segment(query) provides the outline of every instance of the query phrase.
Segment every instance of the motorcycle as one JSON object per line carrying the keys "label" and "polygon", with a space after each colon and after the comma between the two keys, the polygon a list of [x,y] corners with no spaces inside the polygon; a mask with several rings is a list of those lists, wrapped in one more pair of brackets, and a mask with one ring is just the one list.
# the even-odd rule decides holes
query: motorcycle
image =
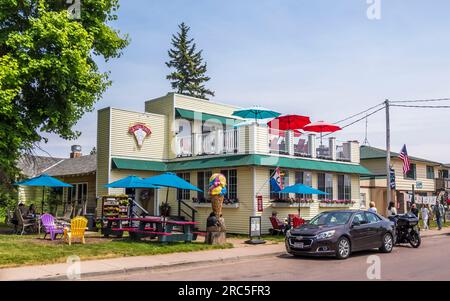
{"label": "motorcycle", "polygon": [[413,248],[418,248],[421,243],[420,231],[418,225],[420,219],[410,212],[405,214],[392,216],[388,218],[394,222],[395,228],[395,244],[409,243]]}

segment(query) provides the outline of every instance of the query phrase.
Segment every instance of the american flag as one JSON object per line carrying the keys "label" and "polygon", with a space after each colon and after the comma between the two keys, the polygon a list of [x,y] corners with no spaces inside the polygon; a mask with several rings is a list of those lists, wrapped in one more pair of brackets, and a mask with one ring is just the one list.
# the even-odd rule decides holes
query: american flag
{"label": "american flag", "polygon": [[410,163],[409,158],[407,152],[406,145],[404,145],[399,155],[399,157],[403,162],[403,173],[406,174],[410,171]]}

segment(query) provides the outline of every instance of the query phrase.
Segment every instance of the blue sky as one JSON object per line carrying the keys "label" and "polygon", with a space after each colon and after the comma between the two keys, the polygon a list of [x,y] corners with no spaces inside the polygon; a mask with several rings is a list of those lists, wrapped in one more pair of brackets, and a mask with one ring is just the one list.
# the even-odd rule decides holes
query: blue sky
{"label": "blue sky", "polygon": [[[279,0],[127,0],[122,0],[118,20],[113,26],[130,35],[131,43],[121,58],[105,63],[98,59],[100,68],[111,71],[113,85],[96,105],[96,109],[111,106],[143,111],[145,100],[164,95],[172,89],[165,77],[169,71],[165,64],[171,36],[177,29],[177,25],[183,21],[191,27],[191,33],[209,66],[208,74],[212,79],[207,85],[217,93],[212,100],[246,107],[257,104],[285,113],[294,113],[311,116],[312,120],[336,121],[363,110],[388,98],[394,100],[450,97],[450,17],[450,2],[443,0],[424,1],[416,0],[381,0],[381,20],[368,20],[366,12],[369,6],[365,0]],[[450,163],[450,136],[448,132],[450,121],[450,110],[392,108],[392,148],[397,152],[405,142],[410,154]],[[65,141],[53,135],[43,148],[54,157],[67,157],[71,144],[81,144],[86,153],[96,144],[96,111],[85,115],[75,127],[83,133],[77,141]],[[384,111],[369,118],[369,141],[372,146],[384,147]],[[343,130],[335,136],[342,140],[364,140],[364,121]]]}

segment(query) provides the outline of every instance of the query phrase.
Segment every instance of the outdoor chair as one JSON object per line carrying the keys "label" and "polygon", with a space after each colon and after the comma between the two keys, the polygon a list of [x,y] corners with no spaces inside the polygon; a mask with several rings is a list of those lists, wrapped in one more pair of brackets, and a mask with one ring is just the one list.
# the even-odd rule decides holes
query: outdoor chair
{"label": "outdoor chair", "polygon": [[79,216],[77,216],[71,220],[71,226],[69,231],[66,227],[64,230],[64,240],[69,243],[70,246],[72,242],[72,240],[76,239],[80,240],[82,244],[85,244],[85,238],[84,236],[88,221],[85,217]]}
{"label": "outdoor chair", "polygon": [[18,229],[18,233],[20,230],[20,235],[23,235],[27,229],[31,229],[35,227],[35,223],[27,219],[24,219],[21,212],[19,208],[18,207],[15,211],[15,215],[18,223],[17,227]]}
{"label": "outdoor chair", "polygon": [[45,232],[44,239],[46,238],[47,234],[51,234],[50,235],[51,240],[54,240],[58,234],[64,234],[64,230],[62,226],[55,224],[55,218],[50,214],[43,214],[41,217],[41,221]]}
{"label": "outdoor chair", "polygon": [[72,213],[74,210],[73,206],[71,206],[69,210],[65,211],[64,215],[61,217],[56,217],[56,221],[57,223],[66,224],[70,224]]}
{"label": "outdoor chair", "polygon": [[17,233],[17,220],[15,220],[14,215],[14,213],[10,210],[6,210],[5,224],[8,226],[13,228],[14,233]]}
{"label": "outdoor chair", "polygon": [[280,222],[277,218],[273,217],[269,217],[273,228],[271,229],[270,229],[271,234],[275,235],[276,234],[284,234],[284,233],[286,229],[286,225]]}

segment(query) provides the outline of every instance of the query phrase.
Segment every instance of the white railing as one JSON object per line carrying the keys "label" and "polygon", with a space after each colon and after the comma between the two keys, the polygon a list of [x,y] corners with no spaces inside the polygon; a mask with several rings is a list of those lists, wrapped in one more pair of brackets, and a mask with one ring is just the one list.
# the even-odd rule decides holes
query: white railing
{"label": "white railing", "polygon": [[336,158],[337,160],[346,161],[350,161],[351,158],[350,155],[348,148],[343,145],[337,145],[336,148]]}
{"label": "white railing", "polygon": [[199,139],[201,147],[199,153],[204,155],[213,154],[217,153],[217,143],[216,139],[217,135],[216,136],[214,132],[210,132],[210,133],[197,134],[197,138]]}
{"label": "white railing", "polygon": [[188,136],[178,137],[177,135],[176,140],[176,153],[178,157],[188,156],[192,156],[193,152],[193,149],[192,136]]}
{"label": "white railing", "polygon": [[317,158],[331,159],[332,157],[331,150],[329,146],[323,145],[319,145],[316,149],[316,154]]}
{"label": "white railing", "polygon": [[231,129],[229,130],[225,130],[223,133],[223,138],[224,143],[223,150],[224,153],[237,153],[238,151],[239,136],[238,132],[239,133],[237,129]]}
{"label": "white railing", "polygon": [[309,148],[309,143],[307,137],[298,137],[300,138],[295,137],[294,140],[294,155],[297,156],[310,157],[311,155]]}
{"label": "white railing", "polygon": [[269,145],[269,152],[272,153],[283,154],[287,154],[288,152],[288,148],[286,138],[286,131],[279,130],[275,129],[269,129],[268,139]]}

